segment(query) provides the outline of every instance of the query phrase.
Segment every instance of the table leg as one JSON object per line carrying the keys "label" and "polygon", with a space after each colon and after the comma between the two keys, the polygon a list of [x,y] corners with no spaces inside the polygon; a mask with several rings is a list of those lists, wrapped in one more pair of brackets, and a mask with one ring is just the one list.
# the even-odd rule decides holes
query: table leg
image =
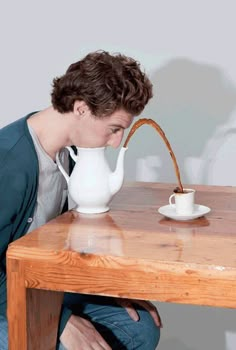
{"label": "table leg", "polygon": [[60,292],[49,291],[33,289],[27,289],[26,295],[27,297],[27,338],[28,346],[27,350],[33,349],[42,350],[55,350],[55,348],[57,337],[57,332],[59,321],[60,312],[64,293]]}
{"label": "table leg", "polygon": [[23,265],[18,260],[8,259],[7,270],[8,307],[7,311],[9,331],[9,350],[17,350],[21,349],[28,350],[55,350],[57,331],[61,307],[63,296],[63,292],[59,292],[31,289],[27,289],[25,286],[24,271]]}

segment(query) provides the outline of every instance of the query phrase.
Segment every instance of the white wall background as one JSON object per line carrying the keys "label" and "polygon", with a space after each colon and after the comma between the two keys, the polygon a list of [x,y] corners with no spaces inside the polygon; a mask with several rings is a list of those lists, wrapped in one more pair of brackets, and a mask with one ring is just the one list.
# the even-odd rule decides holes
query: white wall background
{"label": "white wall background", "polygon": [[[153,82],[155,95],[143,115],[157,121],[164,130],[175,152],[181,172],[183,184],[194,183],[228,185],[236,185],[236,52],[235,45],[236,23],[235,17],[236,3],[232,0],[185,0],[148,0],[144,1],[132,0],[107,1],[55,0],[23,0],[19,1],[8,0],[0,5],[0,89],[1,106],[0,127],[34,110],[42,109],[50,104],[51,80],[56,76],[63,74],[68,65],[82,57],[88,52],[99,49],[122,52],[138,59],[146,70]],[[236,310],[167,304],[158,304],[164,324],[159,350],[236,350]],[[150,127],[145,126],[132,138],[126,160],[126,180],[176,182],[172,164],[162,141]],[[109,151],[108,155],[112,163],[117,153]]]}

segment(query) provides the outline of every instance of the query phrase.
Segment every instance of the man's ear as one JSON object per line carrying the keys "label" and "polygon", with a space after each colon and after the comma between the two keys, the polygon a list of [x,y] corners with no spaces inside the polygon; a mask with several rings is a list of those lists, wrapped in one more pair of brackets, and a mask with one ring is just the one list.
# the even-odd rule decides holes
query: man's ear
{"label": "man's ear", "polygon": [[75,115],[80,116],[84,116],[89,110],[89,106],[88,108],[87,104],[83,101],[78,100],[74,102],[74,104],[73,111]]}

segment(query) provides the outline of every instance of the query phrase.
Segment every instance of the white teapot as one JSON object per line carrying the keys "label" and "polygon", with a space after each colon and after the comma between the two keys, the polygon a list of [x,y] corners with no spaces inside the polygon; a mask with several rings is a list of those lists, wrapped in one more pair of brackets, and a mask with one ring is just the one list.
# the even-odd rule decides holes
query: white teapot
{"label": "white teapot", "polygon": [[56,160],[58,167],[64,176],[68,184],[68,190],[72,199],[77,205],[76,210],[81,213],[89,213],[87,214],[102,213],[108,211],[109,207],[108,205],[115,193],[119,191],[122,186],[124,177],[124,157],[125,153],[128,148],[121,147],[118,158],[115,171],[111,173],[111,171],[105,157],[105,147],[93,148],[83,148],[77,147],[77,156],[72,148],[68,146],[66,147],[69,151],[72,158],[76,163],[70,177],[68,175],[61,164],[58,152],[56,155]]}

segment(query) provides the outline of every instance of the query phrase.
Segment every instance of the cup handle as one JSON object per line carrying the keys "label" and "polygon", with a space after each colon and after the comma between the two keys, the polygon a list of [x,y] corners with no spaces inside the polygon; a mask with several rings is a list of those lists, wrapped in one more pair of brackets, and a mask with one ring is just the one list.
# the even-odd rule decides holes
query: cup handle
{"label": "cup handle", "polygon": [[176,205],[172,202],[172,198],[176,195],[174,194],[172,194],[169,198],[169,202],[170,206],[174,206]]}

